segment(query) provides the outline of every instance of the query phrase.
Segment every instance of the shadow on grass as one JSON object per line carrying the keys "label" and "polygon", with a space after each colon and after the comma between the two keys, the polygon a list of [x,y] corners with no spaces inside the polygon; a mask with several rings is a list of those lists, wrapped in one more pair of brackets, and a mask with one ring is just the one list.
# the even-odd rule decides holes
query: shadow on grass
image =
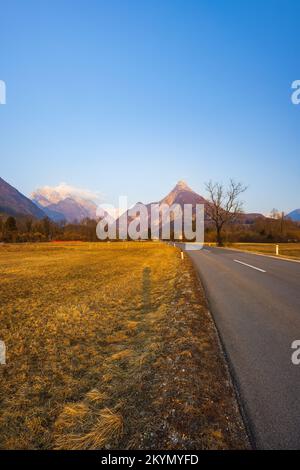
{"label": "shadow on grass", "polygon": [[150,312],[152,308],[151,301],[151,270],[149,267],[145,267],[143,271],[142,278],[142,314]]}

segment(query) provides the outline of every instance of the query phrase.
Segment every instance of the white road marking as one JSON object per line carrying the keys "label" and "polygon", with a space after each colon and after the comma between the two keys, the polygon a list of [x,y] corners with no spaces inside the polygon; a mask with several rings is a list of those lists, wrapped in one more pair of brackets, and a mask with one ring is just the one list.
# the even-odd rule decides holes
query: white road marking
{"label": "white road marking", "polygon": [[234,259],[234,262],[239,263],[246,266],[259,271],[265,273],[266,273],[266,271],[262,269],[249,264],[243,262],[238,260]]}

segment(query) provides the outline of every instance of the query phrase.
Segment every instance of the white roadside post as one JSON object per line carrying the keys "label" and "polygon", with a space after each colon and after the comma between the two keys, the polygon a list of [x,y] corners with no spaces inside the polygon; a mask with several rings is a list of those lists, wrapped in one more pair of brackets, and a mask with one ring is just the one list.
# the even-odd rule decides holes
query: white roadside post
{"label": "white roadside post", "polygon": [[6,347],[4,341],[0,340],[0,365],[5,365],[6,363]]}
{"label": "white roadside post", "polygon": [[279,253],[279,246],[277,243],[276,248],[276,254],[278,257]]}
{"label": "white roadside post", "polygon": [[181,260],[185,259],[184,258],[184,254],[182,250],[181,251]]}

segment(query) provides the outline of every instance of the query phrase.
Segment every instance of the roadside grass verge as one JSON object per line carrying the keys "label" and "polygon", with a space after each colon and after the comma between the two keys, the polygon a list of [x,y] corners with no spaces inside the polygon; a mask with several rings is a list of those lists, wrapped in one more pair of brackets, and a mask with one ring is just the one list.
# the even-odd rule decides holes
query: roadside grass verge
{"label": "roadside grass verge", "polygon": [[140,242],[120,243],[59,243],[19,245],[4,245],[0,247],[1,271],[0,298],[0,339],[5,340],[7,351],[7,365],[0,367],[0,449],[129,449],[209,449],[246,448],[248,443],[224,360],[219,348],[215,329],[207,308],[204,295],[188,258],[181,262],[179,250],[161,243]]}
{"label": "roadside grass verge", "polygon": [[[233,243],[225,245],[230,248],[233,248],[245,251],[248,251],[260,253],[268,255],[276,255],[276,244],[272,243]],[[300,243],[279,243],[279,256],[299,260],[300,258]]]}

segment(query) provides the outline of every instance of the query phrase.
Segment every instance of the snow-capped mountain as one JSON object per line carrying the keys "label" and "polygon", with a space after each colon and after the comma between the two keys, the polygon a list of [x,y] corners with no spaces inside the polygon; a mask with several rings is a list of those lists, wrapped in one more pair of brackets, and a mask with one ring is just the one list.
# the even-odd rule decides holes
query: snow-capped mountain
{"label": "snow-capped mountain", "polygon": [[69,186],[63,183],[61,185],[54,187],[45,186],[45,187],[37,189],[31,196],[32,201],[39,207],[44,209],[48,216],[54,220],[58,221],[60,217],[66,220],[67,222],[80,221],[85,218],[96,219],[96,214],[97,206],[95,202],[88,198],[94,196],[90,192]]}

